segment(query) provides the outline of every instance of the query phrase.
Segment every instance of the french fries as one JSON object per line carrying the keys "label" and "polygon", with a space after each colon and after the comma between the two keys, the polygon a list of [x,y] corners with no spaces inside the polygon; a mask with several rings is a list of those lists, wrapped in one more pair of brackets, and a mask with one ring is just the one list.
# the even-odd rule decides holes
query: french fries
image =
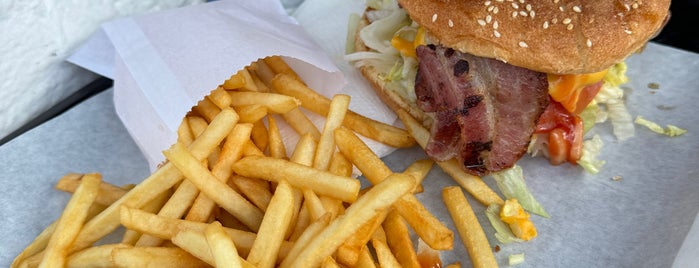
{"label": "french fries", "polygon": [[[275,56],[257,61],[229,78],[203,98],[182,120],[177,132],[177,141],[163,152],[167,160],[135,187],[120,187],[101,181],[99,174],[68,173],[56,183],[56,189],[74,194],[61,217],[42,232],[15,259],[11,267],[262,267],[420,267],[413,239],[416,235],[433,249],[451,250],[454,234],[415,197],[435,162],[426,159],[418,160],[401,172],[394,172],[360,139],[358,135],[396,147],[406,147],[424,143],[429,135],[422,126],[399,113],[408,131],[369,119],[349,110],[350,96],[341,94],[328,98],[313,91],[281,57]],[[474,263],[486,266],[496,264],[480,228],[459,188],[447,187],[442,196]],[[457,165],[448,161],[436,163],[483,204],[504,202],[479,179],[456,170]],[[94,245],[121,225],[127,229],[120,243]],[[285,144],[280,130],[282,118],[299,137],[295,144]],[[326,117],[321,130],[305,115],[309,111]],[[360,179],[353,177],[353,170],[359,170],[371,185],[362,189]],[[287,157],[287,148],[293,149]]]}

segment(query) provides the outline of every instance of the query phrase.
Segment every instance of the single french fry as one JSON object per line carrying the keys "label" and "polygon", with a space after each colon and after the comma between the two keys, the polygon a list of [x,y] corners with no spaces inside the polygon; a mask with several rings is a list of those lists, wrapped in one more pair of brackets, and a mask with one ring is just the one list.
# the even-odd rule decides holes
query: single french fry
{"label": "single french fry", "polygon": [[[209,123],[203,117],[199,116],[187,116],[187,118],[188,124],[190,128],[190,133],[191,131],[194,138],[198,137],[207,127]],[[236,114],[237,118],[236,118],[235,122],[239,121],[239,117],[236,112]]]}
{"label": "single french fry", "polygon": [[269,143],[268,147],[270,156],[276,158],[286,158],[286,149],[281,135],[280,130],[277,124],[274,116],[268,116],[268,131]]}
{"label": "single french fry", "polygon": [[375,250],[379,264],[382,268],[384,267],[388,268],[389,267],[402,267],[401,265],[391,251],[387,243],[386,236],[383,229],[380,227],[376,229],[376,230],[372,236],[371,242],[373,247]]}
{"label": "single french fry", "polygon": [[299,210],[298,217],[297,215],[296,221],[294,224],[294,228],[288,238],[288,241],[297,241],[304,231],[311,223],[311,219],[310,212],[306,209],[304,205],[302,205]]}
{"label": "single french fry", "polygon": [[112,258],[116,267],[187,267],[210,267],[208,264],[177,247],[133,247],[131,248],[116,248],[112,250]]}
{"label": "single french fry", "polygon": [[[213,253],[208,244],[206,236],[202,232],[189,229],[183,229],[176,233],[171,239],[172,243],[186,251],[190,254],[212,266],[216,266],[216,261],[213,255]],[[207,226],[204,230],[206,230]]]}
{"label": "single french fry", "polygon": [[443,189],[442,195],[443,201],[453,220],[460,237],[468,252],[474,267],[497,267],[498,265],[486,236],[476,216],[468,202],[460,187],[456,186],[450,186]]}
{"label": "single french fry", "polygon": [[325,214],[317,219],[307,226],[295,242],[291,249],[290,249],[286,258],[281,262],[280,266],[284,266],[290,264],[295,258],[302,249],[318,234],[328,225],[331,219],[330,214]]}
{"label": "single french fry", "polygon": [[[368,138],[375,140],[390,146],[400,148],[415,146],[415,141],[407,131],[368,118],[360,115],[352,111],[348,111],[343,122],[343,126],[345,126]],[[330,100],[314,91],[306,86],[301,82],[286,74],[278,74],[271,80],[272,89],[277,92],[294,97],[301,101],[301,105],[308,110],[320,115],[326,116],[329,110]]]}
{"label": "single french fry", "polygon": [[211,122],[221,110],[221,108],[220,108],[213,103],[210,99],[206,98],[202,99],[202,101],[201,99],[193,109],[195,111],[205,119],[208,121],[206,122]]}
{"label": "single french fry", "polygon": [[251,104],[253,105],[248,105],[236,107],[235,108],[237,112],[240,116],[240,122],[247,123],[253,123],[259,121],[267,115],[268,113],[267,107],[257,104]]}
{"label": "single french fry", "polygon": [[[242,123],[236,125],[227,137],[219,158],[212,168],[212,172],[219,181],[224,182],[230,177],[232,172],[231,165],[236,161],[241,158],[244,145],[250,142],[249,138],[253,127],[251,124]],[[203,222],[208,220],[215,206],[215,202],[205,194],[199,194],[186,215],[185,219],[195,221],[199,221]]]}
{"label": "single french fry", "polygon": [[[290,160],[292,162],[308,166],[311,166],[313,161],[315,151],[317,144],[310,133],[301,135],[291,155]],[[293,204],[293,212],[291,222],[287,231],[287,237],[289,238],[293,233],[298,221],[298,216],[302,208],[302,204],[304,197],[304,193],[299,188],[293,188],[293,195],[294,199]],[[307,209],[306,212],[310,212]]]}
{"label": "single french fry", "polygon": [[292,207],[288,205],[293,201],[292,188],[285,180],[281,180],[276,187],[274,195],[271,200],[267,211],[262,221],[256,238],[246,260],[257,267],[264,268],[273,268],[277,260],[278,253],[285,236],[292,214]]}
{"label": "single french fry", "polygon": [[[127,228],[136,230],[140,232],[149,234],[164,239],[170,240],[182,230],[191,230],[203,232],[208,225],[205,223],[161,217],[152,213],[149,213],[139,209],[135,209],[127,207],[122,207],[120,221]],[[234,229],[224,227],[224,229],[233,240],[238,252],[241,257],[247,256],[256,237],[255,233]],[[292,247],[292,243],[287,242],[283,242],[279,252],[279,258],[283,258],[287,256],[288,252]]]}
{"label": "single french fry", "polygon": [[423,191],[422,186],[422,182],[430,171],[434,163],[434,161],[430,159],[421,159],[414,162],[403,171],[403,173],[415,177],[418,183],[418,186],[414,192],[414,193],[418,193]]}
{"label": "single french fry", "polygon": [[336,175],[345,176],[351,176],[353,171],[353,165],[343,154],[339,152],[335,152],[332,159],[329,167],[329,171]]}
{"label": "single french fry", "polygon": [[248,80],[246,76],[250,77],[248,72],[244,70],[242,70],[233,75],[229,78],[230,79],[225,80],[222,86],[225,90],[229,90],[238,89],[245,87]]}
{"label": "single french fry", "polygon": [[233,241],[225,231],[219,222],[213,222],[206,227],[204,234],[205,234],[207,243],[214,258],[216,267],[226,267],[237,268],[242,267],[237,250]]}
{"label": "single french fry", "polygon": [[349,107],[350,97],[347,95],[338,94],[333,97],[331,102],[323,130],[316,151],[314,159],[313,167],[322,170],[327,170],[330,164],[331,158],[335,151],[334,130],[341,126]]}
{"label": "single french fry", "polygon": [[271,56],[263,59],[264,63],[272,70],[276,73],[283,73],[289,75],[293,77],[299,81],[303,81],[293,69],[279,56]]}
{"label": "single french fry", "polygon": [[223,87],[217,87],[217,88],[210,92],[210,94],[206,97],[220,109],[223,109],[231,106],[232,101],[230,96]]}
{"label": "single french fry", "polygon": [[229,91],[232,101],[231,105],[235,107],[258,104],[266,107],[270,113],[283,114],[297,107],[301,104],[298,99],[285,95],[273,93],[256,92],[238,91]]}
{"label": "single french fry", "polygon": [[260,185],[260,183],[268,183],[267,181],[259,180],[259,179],[244,177],[246,176],[233,175],[231,182],[239,189],[240,193],[261,210],[265,212],[272,198],[273,194],[269,191],[269,187],[265,187]]}
{"label": "single french fry", "polygon": [[[145,211],[153,213],[157,213],[162,208],[172,195],[172,191],[164,191],[146,204],[141,208]],[[127,229],[125,232],[121,242],[122,244],[135,245],[142,236],[142,234],[133,230]]]}
{"label": "single french fry", "polygon": [[343,264],[349,266],[355,266],[360,256],[362,248],[369,242],[377,228],[379,228],[388,211],[384,211],[379,213],[369,221],[365,223],[356,231],[350,236],[344,240],[343,244],[339,247],[335,253],[338,261]]}
{"label": "single french fry", "polygon": [[387,238],[387,244],[402,267],[411,268],[421,268],[415,249],[411,240],[409,229],[402,217],[395,211],[390,211],[382,224],[384,230]]}
{"label": "single french fry", "polygon": [[[410,194],[402,197],[399,201],[394,204],[393,208],[401,214],[419,236],[429,245],[435,249],[445,250],[453,248],[453,233],[426,208],[414,195]],[[335,130],[336,143],[341,152],[355,165],[372,184],[376,185],[392,173],[392,172],[378,156],[362,141],[353,132],[346,128],[339,128]]]}
{"label": "single french fry", "polygon": [[200,190],[222,207],[232,214],[252,230],[256,231],[258,228],[263,216],[261,211],[239,194],[215,177],[210,171],[194,158],[194,156],[182,145],[177,143],[169,149],[163,152],[167,159],[176,166],[181,173]]}
{"label": "single french fry", "polygon": [[320,131],[316,127],[310,119],[297,107],[285,113],[281,114],[283,119],[300,135],[308,133],[315,139],[313,140],[319,140],[321,135]]}
{"label": "single french fry", "polygon": [[325,208],[319,197],[315,193],[315,192],[309,189],[304,189],[303,192],[304,201],[303,204],[309,212],[311,220],[316,220],[321,216],[327,213]]}
{"label": "single french fry", "polygon": [[325,257],[330,256],[343,242],[348,237],[359,229],[359,227],[369,221],[379,213],[387,209],[397,200],[402,196],[411,191],[415,186],[415,180],[411,176],[400,174],[393,174],[381,183],[376,185],[369,191],[357,200],[346,210],[344,214],[336,219],[312,240],[308,244],[306,248],[300,252],[296,258],[288,267],[314,267],[319,265]]}
{"label": "single french fry", "polygon": [[[251,135],[251,138],[255,146],[262,152],[266,150],[269,144],[269,134],[266,126],[263,121],[257,121],[253,123],[253,127]],[[249,155],[248,153],[244,155]]]}
{"label": "single french fry", "polygon": [[[128,191],[122,188],[108,183],[103,181],[101,182],[97,196],[95,200],[95,203],[107,206],[113,203],[124,195]],[[59,180],[55,186],[55,189],[71,193],[75,191],[78,187],[80,185],[83,174],[70,173],[65,175]]]}
{"label": "single french fry", "polygon": [[[242,150],[243,156],[264,156],[264,154],[262,150],[256,146],[252,139],[250,140],[244,144]],[[256,124],[253,124],[253,132],[255,128]],[[253,136],[252,132],[250,136]],[[266,134],[266,129],[265,132]]]}
{"label": "single french fry", "polygon": [[86,219],[89,213],[89,209],[92,205],[97,196],[101,182],[101,174],[92,173],[83,175],[80,184],[66,206],[46,247],[42,260],[38,267],[64,267],[69,253],[69,249],[75,238],[81,230]]}
{"label": "single french fry", "polygon": [[[488,207],[491,204],[504,204],[504,200],[499,196],[486,184],[481,179],[481,178],[467,173],[461,169],[460,164],[454,159],[446,161],[440,161],[436,163],[459,184],[465,189],[481,203]],[[429,131],[423,127],[420,123],[411,116],[405,110],[399,110],[397,113],[402,122],[421,147],[425,148],[430,136]]]}
{"label": "single french fry", "polygon": [[326,171],[317,170],[310,167],[295,163],[286,160],[267,157],[249,156],[241,159],[233,165],[233,169],[236,173],[244,176],[260,178],[275,182],[285,179],[294,187],[311,189],[318,194],[333,197],[348,202],[353,202],[357,197],[360,186],[359,180],[348,177],[338,176]]}
{"label": "single french fry", "polygon": [[246,67],[246,68],[250,74],[254,83],[258,89],[259,92],[271,92],[271,90],[268,86],[268,85],[264,83],[260,77],[258,76],[257,71],[253,70],[253,64],[254,66],[257,62],[254,63],[250,65],[252,66]]}
{"label": "single french fry", "polygon": [[112,251],[117,248],[131,248],[131,245],[123,244],[105,244],[84,249],[75,253],[70,255],[66,264],[66,267],[113,267]]}
{"label": "single french fry", "polygon": [[369,247],[365,245],[362,249],[360,253],[359,259],[357,263],[356,267],[373,268],[374,268],[378,267],[373,258],[368,248]]}
{"label": "single french fry", "polygon": [[269,85],[271,80],[274,76],[275,74],[273,70],[263,61],[256,61],[250,65],[250,70],[261,80],[264,84]]}
{"label": "single french fry", "polygon": [[181,122],[181,123],[178,127],[177,133],[178,141],[183,143],[184,144],[188,145],[192,143],[195,137],[194,137],[192,131],[191,133],[190,128],[187,117],[184,117]]}

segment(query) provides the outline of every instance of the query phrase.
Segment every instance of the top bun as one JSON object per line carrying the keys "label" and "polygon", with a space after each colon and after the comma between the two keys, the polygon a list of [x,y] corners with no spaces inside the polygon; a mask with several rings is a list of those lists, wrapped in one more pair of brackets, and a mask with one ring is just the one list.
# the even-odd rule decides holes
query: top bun
{"label": "top bun", "polygon": [[397,0],[413,20],[426,29],[429,34],[440,44],[474,55],[498,59],[510,64],[546,73],[565,74],[589,73],[603,70],[623,60],[631,54],[641,49],[649,39],[653,38],[664,25],[668,17],[670,0],[599,0],[587,1],[545,0],[538,1],[524,0]]}

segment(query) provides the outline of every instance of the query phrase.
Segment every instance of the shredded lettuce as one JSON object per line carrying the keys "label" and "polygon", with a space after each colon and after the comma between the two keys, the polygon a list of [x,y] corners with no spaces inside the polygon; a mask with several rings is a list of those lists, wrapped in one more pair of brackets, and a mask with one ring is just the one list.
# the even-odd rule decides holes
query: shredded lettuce
{"label": "shredded lettuce", "polygon": [[495,236],[498,241],[504,244],[507,244],[513,242],[522,242],[523,240],[516,237],[507,224],[502,221],[499,214],[502,206],[497,204],[493,204],[487,207],[485,212],[488,219],[491,225],[496,231]]}
{"label": "shredded lettuce", "polygon": [[598,135],[594,135],[592,138],[583,142],[583,150],[580,158],[576,163],[588,172],[592,174],[597,174],[601,169],[606,162],[597,158],[600,153],[603,143],[601,139]]}
{"label": "shredded lettuce", "polygon": [[349,16],[347,35],[346,38],[345,50],[345,54],[349,54],[355,52],[355,35],[357,28],[359,24],[360,18],[359,14],[353,13]]}
{"label": "shredded lettuce", "polygon": [[635,123],[646,127],[652,131],[656,133],[673,137],[682,135],[688,131],[673,125],[669,125],[665,128],[656,123],[646,119],[641,116],[637,116],[633,123]]}
{"label": "shredded lettuce", "polygon": [[625,63],[620,63],[611,67],[604,78],[604,83],[600,91],[595,98],[595,103],[600,104],[605,106],[608,117],[612,125],[614,134],[618,139],[622,141],[634,136],[635,131],[631,116],[624,103],[624,93],[620,85],[628,82],[628,77],[625,75],[626,67]]}
{"label": "shredded lettuce", "polygon": [[508,265],[510,266],[514,266],[522,263],[525,261],[524,257],[524,253],[519,253],[521,254],[513,254],[508,256]]}
{"label": "shredded lettuce", "polygon": [[365,27],[359,32],[360,37],[368,47],[382,53],[397,55],[400,53],[391,45],[390,41],[396,32],[403,27],[412,24],[406,12],[402,9],[394,9],[389,16],[377,20]]}
{"label": "shredded lettuce", "polygon": [[398,8],[398,6],[397,1],[393,0],[367,0],[366,3],[367,6],[373,9],[381,10],[382,9],[394,9]]}
{"label": "shredded lettuce", "polygon": [[499,189],[506,198],[513,198],[517,199],[523,208],[528,211],[535,214],[548,218],[550,217],[543,207],[533,196],[529,190],[525,182],[521,167],[516,165],[511,168],[492,174],[492,176],[495,180]]}

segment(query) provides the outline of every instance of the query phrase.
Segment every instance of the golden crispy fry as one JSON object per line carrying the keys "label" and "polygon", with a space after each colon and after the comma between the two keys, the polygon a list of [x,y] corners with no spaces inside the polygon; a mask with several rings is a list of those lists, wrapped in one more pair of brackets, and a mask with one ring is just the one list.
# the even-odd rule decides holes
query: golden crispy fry
{"label": "golden crispy fry", "polygon": [[271,268],[275,265],[280,247],[283,241],[291,219],[293,207],[289,206],[293,201],[292,188],[285,180],[281,180],[276,187],[274,195],[271,200],[267,211],[262,221],[256,238],[246,260],[257,267],[264,268]]}
{"label": "golden crispy fry", "polygon": [[[308,166],[312,165],[313,160],[317,144],[311,135],[312,134],[306,133],[299,138],[290,158],[290,161],[296,163]],[[293,205],[294,212],[292,215],[291,223],[287,232],[287,237],[289,237],[293,234],[298,222],[298,217],[302,208],[303,197],[304,193],[298,188],[293,188],[293,194],[294,198]],[[307,209],[306,212],[310,212]]]}
{"label": "golden crispy fry", "polygon": [[379,213],[369,221],[365,223],[349,237],[345,239],[343,243],[337,250],[335,254],[338,261],[343,264],[349,266],[355,266],[360,256],[362,248],[368,243],[376,229],[380,227],[381,223],[384,219],[388,211],[384,211]]}
{"label": "golden crispy fry", "polygon": [[268,113],[267,107],[257,104],[253,104],[251,105],[247,105],[235,107],[235,109],[240,116],[240,122],[247,123],[253,123],[259,121],[267,115]]}
{"label": "golden crispy fry", "polygon": [[369,247],[365,245],[362,250],[361,250],[359,259],[357,263],[356,267],[374,268],[378,267],[376,263],[375,263],[370,252],[368,248]]}
{"label": "golden crispy fry", "polygon": [[403,267],[410,268],[421,268],[415,249],[411,240],[409,230],[403,218],[395,211],[389,212],[382,225],[385,231],[387,239],[387,243],[397,260]]}
{"label": "golden crispy fry", "polygon": [[178,128],[177,133],[177,137],[178,142],[181,142],[186,145],[189,146],[194,139],[195,138],[193,134],[190,130],[190,128],[187,117],[184,117],[181,123]]}
{"label": "golden crispy fry", "polygon": [[[165,239],[171,239],[182,230],[192,230],[200,232],[204,231],[208,224],[199,222],[195,222],[184,220],[161,217],[151,213],[146,212],[142,210],[125,207],[121,208],[121,222],[125,227]],[[239,254],[244,257],[248,254],[256,237],[255,233],[228,228],[223,228],[233,240]],[[279,254],[279,258],[284,258],[293,244],[287,242],[283,242]]]}
{"label": "golden crispy fry", "polygon": [[298,217],[297,215],[296,221],[294,224],[294,228],[288,238],[288,241],[297,241],[304,231],[308,226],[311,222],[311,219],[310,212],[302,205],[299,210]]}
{"label": "golden crispy fry", "polygon": [[263,61],[257,61],[253,63],[252,63],[249,68],[251,74],[255,74],[264,84],[269,85],[271,80],[274,76],[275,74],[273,70]]}
{"label": "golden crispy fry", "polygon": [[327,212],[320,199],[315,193],[315,192],[309,189],[304,189],[303,192],[304,201],[303,204],[309,212],[311,220],[316,220],[321,216],[327,213]]}
{"label": "golden crispy fry", "polygon": [[341,126],[347,112],[349,106],[350,98],[348,95],[335,95],[331,102],[321,137],[318,143],[314,159],[313,166],[314,168],[322,170],[327,170],[331,160],[331,158],[335,151],[334,130]]}
{"label": "golden crispy fry", "polygon": [[237,268],[242,267],[234,242],[225,231],[219,222],[213,222],[207,226],[204,232],[207,243],[214,258],[217,267],[226,267]]}
{"label": "golden crispy fry", "polygon": [[[243,156],[264,156],[264,154],[262,150],[256,146],[254,142],[250,140],[244,144],[242,150]],[[253,131],[254,131],[256,123],[253,126]],[[251,136],[253,135],[251,132]]]}
{"label": "golden crispy fry", "polygon": [[[184,229],[176,233],[171,239],[172,243],[186,251],[190,254],[212,266],[216,266],[216,261],[211,250],[206,237],[202,232],[188,229]],[[208,224],[204,229],[208,228]]]}
{"label": "golden crispy fry", "polygon": [[248,156],[240,160],[233,165],[233,170],[238,174],[245,176],[261,178],[267,180],[277,182],[285,178],[293,187],[312,189],[316,194],[330,196],[348,202],[353,202],[357,197],[360,186],[359,180],[348,177],[338,176],[326,171],[322,171],[306,166],[281,159],[276,159],[269,157]]}
{"label": "golden crispy fry", "polygon": [[263,59],[263,60],[266,65],[277,74],[279,73],[283,73],[289,75],[293,77],[299,81],[303,81],[293,69],[289,66],[286,63],[280,56],[271,56],[269,57]]}
{"label": "golden crispy fry", "polygon": [[253,178],[249,178],[244,176],[234,175],[231,180],[231,181],[247,199],[264,212],[266,211],[268,205],[272,198],[273,194],[269,191],[269,187],[263,186],[259,184],[262,183],[266,184],[269,182]]}
{"label": "golden crispy fry", "polygon": [[[124,195],[128,191],[120,187],[110,184],[106,182],[101,182],[99,191],[95,200],[95,203],[107,206],[113,203]],[[67,192],[74,192],[80,184],[83,174],[72,173],[65,175],[59,180],[55,186],[56,189]]]}
{"label": "golden crispy fry", "polygon": [[[198,116],[187,116],[188,126],[189,124],[190,130],[190,131],[195,138],[199,136],[207,127],[208,126],[208,122],[202,117]],[[236,123],[238,119],[236,119]]]}
{"label": "golden crispy fry", "polygon": [[257,62],[255,62],[246,68],[250,74],[254,83],[256,86],[258,90],[258,92],[271,92],[271,90],[268,86],[268,85],[264,83],[257,73],[257,71],[253,70],[253,66],[255,66]]}
{"label": "golden crispy fry", "polygon": [[183,145],[177,143],[168,150],[164,151],[166,157],[184,176],[205,194],[237,218],[252,230],[257,230],[262,219],[262,212],[238,193],[216,178],[210,171],[194,158],[192,154],[185,149]]}
{"label": "golden crispy fry", "polygon": [[107,244],[88,248],[75,253],[69,256],[68,261],[66,264],[66,267],[110,267],[114,266],[114,262],[112,258],[112,251],[117,248],[131,248],[131,245],[123,244]]}
{"label": "golden crispy fry", "polygon": [[276,120],[274,116],[268,116],[268,131],[269,143],[268,147],[270,156],[276,158],[286,158],[286,149],[278,126]]}
{"label": "golden crispy fry", "polygon": [[273,93],[255,92],[230,91],[229,93],[232,99],[231,105],[235,107],[251,105],[262,105],[266,107],[270,113],[283,114],[299,106],[302,103],[296,98],[280,94]]}
{"label": "golden crispy fry", "polygon": [[222,87],[226,90],[234,90],[251,91],[255,91],[255,92],[259,91],[254,82],[251,75],[247,69],[242,69],[223,83]]}
{"label": "golden crispy fry", "polygon": [[205,97],[207,98],[219,108],[222,109],[226,108],[231,106],[231,102],[232,102],[230,95],[221,87],[217,87],[215,90],[211,91],[209,95]]}
{"label": "golden crispy fry", "polygon": [[200,101],[197,104],[193,109],[195,111],[205,119],[208,121],[206,122],[211,122],[221,110],[222,109],[215,105],[212,101],[207,98],[205,98]]}
{"label": "golden crispy fry", "polygon": [[112,251],[112,258],[116,267],[198,267],[210,267],[208,264],[177,247],[134,247],[132,248],[114,248]]}
{"label": "golden crispy fry", "polygon": [[371,239],[372,245],[375,250],[380,267],[402,267],[401,265],[391,251],[387,243],[386,236],[383,229],[379,226],[373,234]]}
{"label": "golden crispy fry", "polygon": [[314,140],[319,140],[321,135],[320,132],[309,118],[297,107],[285,113],[281,114],[283,118],[299,135],[303,135],[308,133],[312,136]]}
{"label": "golden crispy fry", "polygon": [[474,267],[496,267],[498,266],[486,236],[476,216],[459,186],[451,186],[443,189],[443,200],[452,218],[463,243],[466,247]]}
{"label": "golden crispy fry", "polygon": [[[453,246],[453,233],[424,207],[414,195],[410,194],[403,197],[394,204],[393,208],[401,214],[420,237],[434,249],[451,249]],[[374,186],[384,179],[393,173],[378,156],[352,132],[345,128],[338,128],[335,132],[336,142],[339,149],[363,174]]]}
{"label": "golden crispy fry", "polygon": [[423,191],[422,186],[422,182],[427,175],[431,169],[434,163],[434,161],[430,159],[422,159],[416,161],[403,171],[404,174],[410,175],[416,178],[418,185],[414,193],[418,193]]}
{"label": "golden crispy fry", "polygon": [[[161,209],[169,199],[173,191],[169,190],[163,192],[142,207],[142,210],[153,213],[156,213],[161,210]],[[127,229],[125,232],[121,242],[122,244],[135,245],[139,240],[142,236],[142,234],[133,230]]]}
{"label": "golden crispy fry", "polygon": [[[459,184],[480,202],[486,206],[493,204],[504,204],[504,201],[486,184],[479,177],[471,175],[463,171],[460,167],[461,165],[454,158],[453,160],[437,162],[437,164]],[[411,134],[420,145],[421,147],[425,148],[430,135],[428,130],[424,128],[424,127],[405,111],[401,110],[397,112],[399,117]]]}
{"label": "golden crispy fry", "polygon": [[89,213],[89,209],[92,205],[97,196],[101,182],[101,175],[93,173],[82,176],[80,184],[66,206],[45,249],[43,257],[38,267],[61,267],[65,266],[69,249],[78,233],[80,232]]}
{"label": "golden crispy fry", "polygon": [[[343,125],[366,137],[380,142],[390,146],[399,148],[415,146],[415,140],[404,130],[373,120],[348,110]],[[274,91],[297,98],[301,101],[301,105],[305,108],[313,112],[324,116],[328,114],[330,104],[330,100],[314,91],[306,86],[301,82],[286,74],[278,74],[272,79],[271,84]]]}
{"label": "golden crispy fry", "polygon": [[[232,163],[241,158],[244,145],[250,142],[249,138],[252,130],[252,125],[243,123],[244,124],[237,124],[227,137],[219,158],[212,168],[212,172],[217,179],[223,182],[229,178],[232,172],[231,167]],[[203,222],[208,220],[215,206],[215,202],[210,198],[204,194],[199,194],[189,210],[185,219],[195,221],[199,221]]]}
{"label": "golden crispy fry", "polygon": [[251,134],[251,138],[254,144],[260,151],[260,152],[264,152],[267,148],[269,143],[269,134],[265,125],[263,121],[257,121],[253,123],[253,129]]}
{"label": "golden crispy fry", "polygon": [[282,262],[279,266],[285,266],[292,262],[301,250],[306,247],[309,242],[328,225],[331,219],[329,214],[325,214],[317,219],[307,226],[295,242],[293,246],[289,251],[287,256]]}
{"label": "golden crispy fry", "polygon": [[387,209],[397,200],[402,196],[411,191],[415,186],[415,180],[410,176],[399,174],[394,174],[387,178],[381,183],[375,186],[369,191],[350,206],[343,215],[337,218],[312,240],[305,249],[301,251],[294,261],[287,267],[314,267],[320,264],[324,258],[331,255],[343,242],[348,237],[359,229],[359,227],[369,221],[379,213]]}

